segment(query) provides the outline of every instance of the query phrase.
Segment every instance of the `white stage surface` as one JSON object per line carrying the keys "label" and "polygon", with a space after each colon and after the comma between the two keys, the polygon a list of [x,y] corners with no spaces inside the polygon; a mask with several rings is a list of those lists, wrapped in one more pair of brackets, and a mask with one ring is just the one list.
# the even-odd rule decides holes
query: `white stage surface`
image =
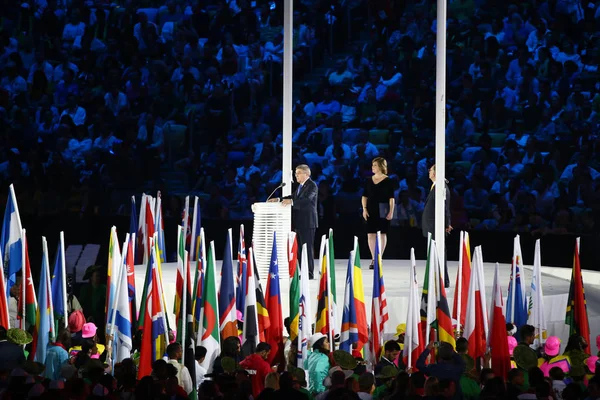
{"label": "white stage surface", "polygon": [[[570,266],[564,268],[542,267],[543,292],[548,334],[560,337],[564,347],[567,342],[569,331],[564,322],[571,270]],[[384,336],[392,336],[396,331],[396,326],[406,320],[409,284],[409,260],[383,260],[383,267],[388,307],[390,318]],[[591,334],[590,352],[596,353],[595,338],[600,332],[600,272],[583,270],[583,274]],[[171,326],[174,326],[173,306],[177,263],[166,263],[162,266],[166,307]],[[341,319],[348,260],[335,260],[338,318],[337,327],[341,326]],[[362,260],[361,264],[362,268],[367,316],[370,320],[373,279],[373,271],[369,269],[370,260]],[[287,264],[281,263],[279,267],[281,275],[280,283],[283,318],[289,315],[289,277]],[[484,263],[484,269],[488,310],[490,306],[495,263]],[[449,305],[452,310],[455,283],[458,262],[448,261],[451,286],[447,291]],[[500,264],[500,280],[505,297],[510,274],[510,264]],[[310,283],[312,297],[311,310],[316,313],[318,283],[318,271],[314,279]],[[139,294],[144,283],[145,268],[139,264],[136,268],[136,285]],[[417,273],[420,289],[422,286],[426,261],[417,261]],[[532,272],[530,266],[525,266],[524,279],[527,294],[529,296]],[[261,277],[262,289],[266,290],[265,277]],[[220,272],[221,261],[217,261],[217,268]],[[319,264],[315,259],[315,270]],[[237,265],[237,260],[234,260],[234,269]],[[141,298],[138,297],[138,309]]]}

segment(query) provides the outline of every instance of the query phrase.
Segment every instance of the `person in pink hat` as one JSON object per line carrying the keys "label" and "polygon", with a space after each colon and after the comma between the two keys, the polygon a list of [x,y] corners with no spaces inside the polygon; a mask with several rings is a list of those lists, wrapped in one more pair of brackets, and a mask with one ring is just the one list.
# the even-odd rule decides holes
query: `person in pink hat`
{"label": "person in pink hat", "polygon": [[538,360],[538,366],[543,372],[545,377],[549,377],[550,370],[554,367],[558,367],[562,369],[566,375],[569,373],[571,368],[571,362],[568,356],[564,355],[559,355],[560,351],[561,343],[559,338],[555,336],[550,336],[546,341],[544,347],[544,356]]}
{"label": "person in pink hat", "polygon": [[[95,350],[92,350],[91,358],[97,359],[103,354],[105,350],[105,346],[97,342],[97,328],[95,324],[90,322],[84,324],[82,328],[81,333],[82,340],[87,340],[92,342],[96,345],[91,347]],[[80,344],[79,346],[75,346],[70,349],[69,353],[80,351],[82,347]]]}
{"label": "person in pink hat", "polygon": [[512,336],[507,336],[509,354],[511,358],[511,369],[517,368],[517,366],[516,362],[513,357],[513,353],[514,349],[518,344],[517,339]]}
{"label": "person in pink hat", "polygon": [[589,386],[588,385],[589,380],[595,376],[599,359],[599,357],[597,356],[591,356],[587,358],[585,362],[586,366],[586,374],[584,378],[584,382],[585,386]]}

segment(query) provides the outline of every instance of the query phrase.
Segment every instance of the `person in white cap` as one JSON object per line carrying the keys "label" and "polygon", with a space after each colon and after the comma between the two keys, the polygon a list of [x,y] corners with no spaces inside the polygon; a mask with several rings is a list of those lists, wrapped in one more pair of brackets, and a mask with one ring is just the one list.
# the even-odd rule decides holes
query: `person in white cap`
{"label": "person in white cap", "polygon": [[309,354],[304,366],[308,373],[309,377],[309,391],[314,395],[321,393],[325,390],[323,382],[328,375],[330,367],[330,363],[328,355],[330,351],[330,344],[327,336],[321,333],[316,333],[309,338],[309,345],[312,349]]}

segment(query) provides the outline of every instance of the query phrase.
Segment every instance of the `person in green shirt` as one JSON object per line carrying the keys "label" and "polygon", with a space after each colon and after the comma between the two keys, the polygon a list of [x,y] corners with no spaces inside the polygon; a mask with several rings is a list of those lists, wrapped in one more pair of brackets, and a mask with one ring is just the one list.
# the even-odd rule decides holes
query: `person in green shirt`
{"label": "person in green shirt", "polygon": [[79,299],[82,308],[88,322],[95,322],[98,329],[102,331],[97,333],[99,338],[104,338],[104,332],[106,313],[105,309],[106,305],[106,281],[103,274],[103,267],[99,265],[93,265],[87,268],[83,280],[90,280],[85,286],[81,288]]}

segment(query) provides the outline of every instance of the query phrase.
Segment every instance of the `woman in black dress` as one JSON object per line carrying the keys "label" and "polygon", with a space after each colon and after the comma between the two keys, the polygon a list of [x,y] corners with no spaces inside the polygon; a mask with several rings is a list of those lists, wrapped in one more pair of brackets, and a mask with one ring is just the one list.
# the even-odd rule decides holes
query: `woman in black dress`
{"label": "woman in black dress", "polygon": [[387,241],[387,235],[393,215],[395,202],[394,195],[394,189],[391,181],[387,175],[387,163],[385,159],[381,157],[376,157],[372,163],[372,168],[373,176],[367,182],[361,199],[363,210],[363,217],[367,224],[368,242],[372,257],[370,268],[373,269],[374,263],[376,238],[377,232],[381,232],[381,239],[380,248],[381,256],[383,256]]}

